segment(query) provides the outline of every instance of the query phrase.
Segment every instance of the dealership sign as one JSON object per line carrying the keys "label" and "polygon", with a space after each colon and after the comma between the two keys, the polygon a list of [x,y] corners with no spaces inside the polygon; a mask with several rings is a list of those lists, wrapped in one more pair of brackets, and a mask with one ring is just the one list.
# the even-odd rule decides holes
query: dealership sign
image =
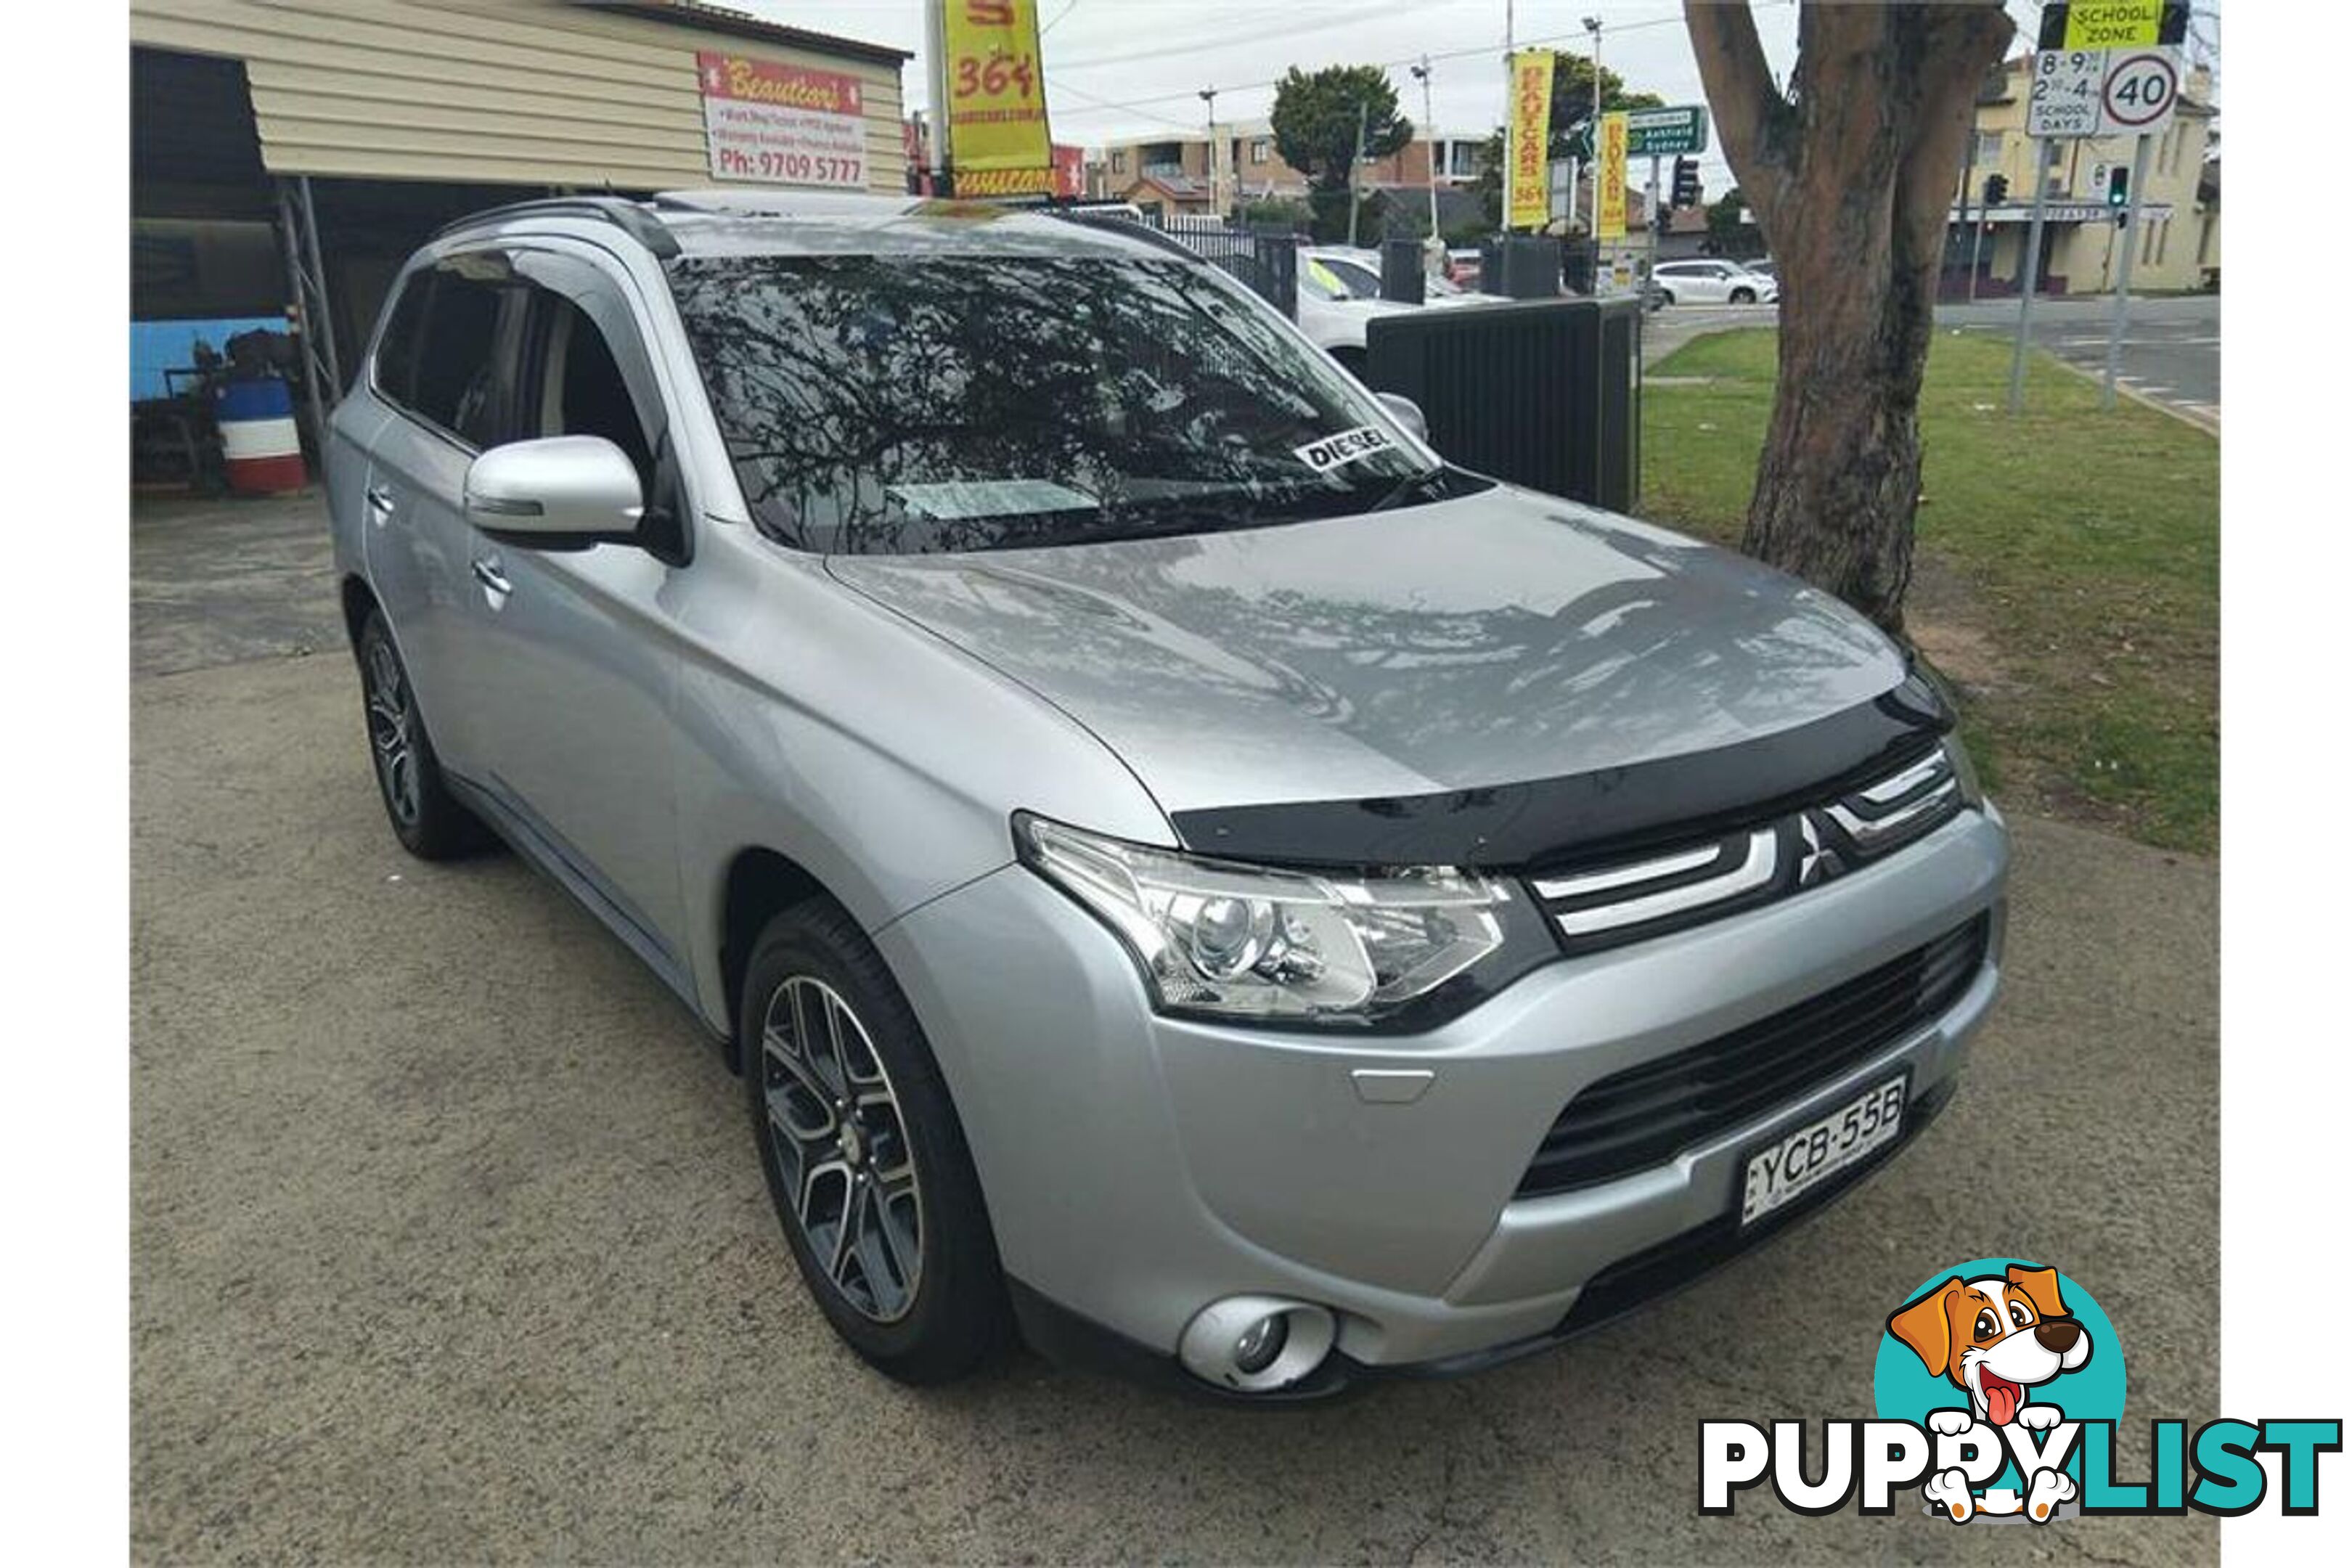
{"label": "dealership sign", "polygon": [[1549,122],[1555,57],[1549,49],[1518,51],[1508,58],[1509,107],[1506,229],[1534,229],[1542,227],[1550,216],[1548,184]]}
{"label": "dealership sign", "polygon": [[868,184],[862,81],[855,77],[733,55],[701,51],[697,58],[710,172],[719,180],[860,189]]}
{"label": "dealership sign", "polygon": [[1601,115],[1599,125],[1595,191],[1595,234],[1600,238],[1622,238],[1627,225],[1626,189],[1628,131],[1626,111],[1616,111]]}
{"label": "dealership sign", "polygon": [[947,104],[947,146],[957,196],[1043,195],[1055,190],[1055,174],[1046,109],[1035,0],[935,0],[941,42],[941,81]]}

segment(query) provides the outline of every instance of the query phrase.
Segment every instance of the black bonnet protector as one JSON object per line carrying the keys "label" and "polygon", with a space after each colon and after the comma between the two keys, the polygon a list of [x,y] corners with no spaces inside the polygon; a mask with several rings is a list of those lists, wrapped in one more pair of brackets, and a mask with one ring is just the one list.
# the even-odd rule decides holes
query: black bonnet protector
{"label": "black bonnet protector", "polygon": [[1863,783],[1926,752],[1955,722],[1951,708],[1930,682],[1915,669],[1903,683],[1865,703],[1802,725],[1729,746],[1577,774],[1408,796],[1208,808],[1172,814],[1171,822],[1187,847],[1202,854],[1261,863],[1329,868],[1445,866],[1517,870],[1699,837],[1769,817]]}

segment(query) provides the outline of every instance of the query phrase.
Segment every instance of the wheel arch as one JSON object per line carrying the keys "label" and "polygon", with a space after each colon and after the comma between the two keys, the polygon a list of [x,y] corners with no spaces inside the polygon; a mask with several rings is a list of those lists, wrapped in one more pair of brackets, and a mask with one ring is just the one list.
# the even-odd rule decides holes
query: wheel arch
{"label": "wheel arch", "polygon": [[761,931],[775,916],[803,902],[823,899],[839,905],[842,901],[816,877],[793,858],[764,846],[751,845],[739,848],[729,860],[719,884],[717,914],[717,952],[724,1000],[726,1029],[724,1054],[730,1069],[740,1072],[742,1067],[739,1028],[741,988],[750,952]]}
{"label": "wheel arch", "polygon": [[362,628],[369,613],[379,609],[379,602],[362,577],[357,572],[343,575],[340,586],[340,602],[349,644],[356,654]]}

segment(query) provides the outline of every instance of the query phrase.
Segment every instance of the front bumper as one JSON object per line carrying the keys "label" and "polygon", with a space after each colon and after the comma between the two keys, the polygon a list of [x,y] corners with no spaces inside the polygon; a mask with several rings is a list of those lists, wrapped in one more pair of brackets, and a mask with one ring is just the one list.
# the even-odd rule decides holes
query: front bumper
{"label": "front bumper", "polygon": [[[1003,1259],[1034,1318],[1049,1307],[1171,1362],[1184,1325],[1203,1304],[1230,1294],[1256,1291],[1323,1303],[1338,1314],[1345,1365],[1460,1369],[1580,1327],[1580,1294],[1624,1295],[1628,1273],[1664,1253],[1698,1257],[1737,1201],[1744,1152],[1766,1134],[1822,1114],[1871,1082],[1908,1068],[1913,1104],[1937,1110],[1998,986],[2007,839],[1997,814],[1970,812],[1885,861],[1763,909],[1647,942],[1546,965],[1440,1030],[1402,1038],[1248,1029],[1153,1015],[1129,956],[1093,918],[1022,868],[1007,868],[917,910],[877,937],[925,1026],[964,1123]],[[1513,1197],[1529,1159],[1562,1105],[1588,1082],[1750,1023],[1916,947],[1984,910],[1993,914],[1986,963],[1946,1013],[1813,1089],[1645,1172],[1552,1196]],[[1365,1098],[1357,1072],[1428,1071],[1428,1087],[1409,1102]]]}

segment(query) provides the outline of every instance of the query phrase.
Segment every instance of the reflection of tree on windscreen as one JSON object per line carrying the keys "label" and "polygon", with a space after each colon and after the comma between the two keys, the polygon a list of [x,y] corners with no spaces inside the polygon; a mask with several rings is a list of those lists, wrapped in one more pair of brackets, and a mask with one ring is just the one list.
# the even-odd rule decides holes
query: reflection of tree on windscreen
{"label": "reflection of tree on windscreen", "polygon": [[[802,549],[885,552],[983,548],[1265,520],[1265,509],[1348,496],[1359,482],[1410,473],[1415,463],[1399,449],[1318,476],[1293,454],[1298,446],[1364,421],[1360,405],[1207,271],[1175,261],[1021,257],[690,258],[673,264],[673,287],[747,499],[763,526]],[[971,502],[920,489],[961,481],[1028,482],[1037,510],[970,516]]]}

